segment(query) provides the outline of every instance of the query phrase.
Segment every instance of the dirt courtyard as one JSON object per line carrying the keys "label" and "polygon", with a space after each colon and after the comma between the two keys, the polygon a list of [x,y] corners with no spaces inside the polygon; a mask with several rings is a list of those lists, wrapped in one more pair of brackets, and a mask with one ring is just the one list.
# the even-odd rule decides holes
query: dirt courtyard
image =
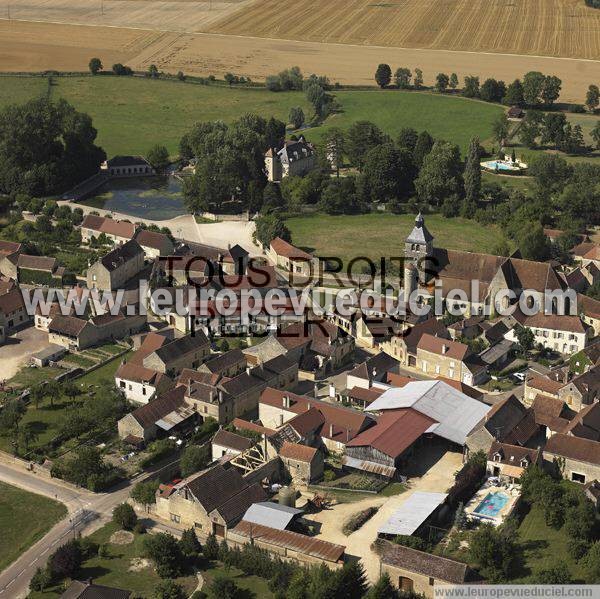
{"label": "dirt courtyard", "polygon": [[13,377],[28,361],[32,354],[37,352],[45,348],[49,345],[47,333],[32,326],[20,331],[8,337],[5,344],[0,347],[0,362],[2,365],[2,370],[0,378],[7,380]]}
{"label": "dirt courtyard", "polygon": [[[330,509],[306,517],[322,524],[321,531],[317,537],[330,542],[346,546],[346,555],[360,557],[370,582],[376,582],[379,576],[380,557],[371,550],[371,545],[377,537],[377,531],[407,499],[414,491],[445,492],[454,483],[454,474],[462,467],[462,454],[453,452],[446,452],[422,477],[409,479],[409,490],[399,495],[388,497],[377,496],[356,502],[339,504]],[[342,527],[348,518],[354,514],[371,506],[379,507],[379,511],[358,530],[348,536],[342,532]]]}

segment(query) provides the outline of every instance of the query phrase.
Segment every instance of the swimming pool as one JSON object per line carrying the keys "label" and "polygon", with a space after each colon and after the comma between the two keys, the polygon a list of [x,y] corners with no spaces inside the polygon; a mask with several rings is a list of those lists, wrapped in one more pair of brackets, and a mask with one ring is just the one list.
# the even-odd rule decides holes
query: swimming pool
{"label": "swimming pool", "polygon": [[502,509],[506,506],[510,499],[508,495],[502,492],[495,492],[489,493],[486,496],[473,511],[473,512],[482,516],[497,517]]}

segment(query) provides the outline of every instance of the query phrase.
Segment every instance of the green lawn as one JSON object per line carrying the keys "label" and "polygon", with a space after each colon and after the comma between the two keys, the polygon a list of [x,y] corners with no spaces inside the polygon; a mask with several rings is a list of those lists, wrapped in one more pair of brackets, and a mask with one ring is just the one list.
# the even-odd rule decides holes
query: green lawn
{"label": "green lawn", "polygon": [[[151,564],[139,564],[139,559],[143,554],[144,535],[134,534],[134,541],[125,545],[110,544],[110,537],[119,528],[111,522],[92,534],[89,538],[101,545],[107,545],[108,555],[104,557],[94,557],[85,562],[76,578],[81,579],[92,578],[95,583],[132,591],[134,596],[153,597],[156,586],[161,581]],[[226,568],[217,562],[211,562],[202,566],[202,575],[205,581],[205,587],[215,578],[227,577],[233,579],[240,588],[249,592],[243,596],[257,599],[272,599],[273,594],[269,591],[267,581],[257,576],[246,576],[236,568]],[[191,573],[176,580],[185,590],[188,595],[192,593],[198,582],[196,576]],[[30,599],[50,599],[60,596],[62,589],[52,587],[43,593],[35,592],[30,594]]]}
{"label": "green lawn", "polygon": [[518,544],[523,553],[523,571],[515,574],[518,578],[510,582],[523,582],[528,576],[536,574],[540,571],[558,563],[564,563],[568,566],[575,581],[582,582],[584,578],[584,569],[569,556],[567,549],[568,538],[563,531],[550,528],[545,524],[543,511],[539,506],[533,505],[530,511],[523,520],[518,530],[519,534]]}
{"label": "green lawn", "polygon": [[[33,403],[29,404],[20,425],[30,424],[35,432],[38,436],[29,443],[29,451],[44,447],[54,439],[62,426],[65,416],[72,407],[73,403],[70,398],[63,396],[54,399],[53,406],[47,398],[40,402],[37,409]],[[74,383],[84,392],[89,390],[92,394],[96,392],[98,386],[105,384],[114,385],[114,375],[120,364],[122,358],[116,358],[99,368],[75,380]],[[0,449],[9,452],[13,450],[10,437],[0,436]],[[49,374],[57,375],[59,371],[55,369],[30,369],[25,370],[33,373],[44,372],[44,379],[49,378]],[[83,394],[73,400],[77,402],[93,399],[93,395],[89,396]],[[76,441],[72,440],[67,445]]]}
{"label": "green lawn", "polygon": [[375,91],[345,91],[335,92],[335,96],[342,106],[342,113],[333,115],[327,119],[323,126],[306,132],[307,137],[319,141],[327,129],[333,126],[345,129],[358,120],[371,120],[394,139],[403,127],[411,127],[417,130],[428,130],[433,137],[447,140],[458,144],[464,153],[471,138],[477,135],[483,143],[492,136],[492,123],[504,109],[500,106],[458,97],[442,96],[426,92],[408,92],[373,90]]}
{"label": "green lawn", "polygon": [[43,537],[52,526],[66,515],[67,511],[63,504],[0,482],[0,572],[38,540]]}
{"label": "green lawn", "polygon": [[[150,565],[143,567],[136,566],[134,560],[143,555],[143,549],[144,535],[135,534],[133,542],[125,545],[117,545],[109,542],[110,537],[119,528],[111,522],[107,524],[91,535],[90,539],[101,545],[106,545],[108,549],[108,555],[104,557],[94,557],[84,562],[77,576],[81,581],[90,578],[97,584],[104,585],[132,591],[135,596],[152,597],[156,586],[161,580]],[[28,596],[32,599],[48,599],[61,596],[62,588],[53,586],[42,593],[34,592]],[[197,587],[197,580],[195,576],[190,575],[175,580],[190,594]]]}
{"label": "green lawn", "polygon": [[[382,257],[398,257],[404,255],[404,241],[414,226],[414,215],[406,214],[400,215],[370,213],[356,216],[331,216],[318,214],[313,216],[289,218],[286,223],[292,234],[293,243],[320,256],[339,256],[345,262],[357,256],[365,256],[377,261]],[[426,225],[435,238],[434,246],[476,252],[490,252],[503,237],[501,231],[495,227],[481,225],[472,221],[460,218],[447,219],[439,215],[426,215]]]}
{"label": "green lawn", "polygon": [[[179,140],[194,122],[218,120],[229,122],[248,112],[254,112],[266,117],[274,116],[286,121],[291,107],[302,106],[307,116],[311,113],[303,92],[274,93],[263,89],[231,88],[215,85],[196,85],[175,81],[106,77],[58,77],[53,80],[52,98],[64,97],[80,110],[90,114],[99,133],[98,140],[110,156],[119,153],[146,153],[153,144],[164,143],[172,154],[177,154]],[[346,129],[356,120],[371,120],[394,138],[402,127],[410,126],[420,130],[426,129],[434,136],[458,143],[464,151],[472,136],[478,135],[483,141],[491,137],[491,123],[501,111],[501,107],[477,101],[422,92],[390,91],[344,91],[334,92],[342,107],[342,112],[329,117],[324,125],[313,130],[306,130],[307,138],[319,142],[327,128],[335,125]],[[47,83],[45,78],[2,77],[0,81],[0,106],[46,93]]]}

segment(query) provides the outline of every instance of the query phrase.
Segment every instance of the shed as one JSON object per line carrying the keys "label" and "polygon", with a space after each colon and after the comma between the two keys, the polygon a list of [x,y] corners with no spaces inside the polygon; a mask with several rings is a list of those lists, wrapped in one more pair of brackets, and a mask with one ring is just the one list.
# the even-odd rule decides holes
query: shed
{"label": "shed", "polygon": [[444,502],[447,496],[447,493],[423,492],[416,491],[394,512],[387,522],[380,527],[378,531],[378,535],[389,535],[393,536],[402,535],[412,535],[433,515]]}
{"label": "shed", "polygon": [[66,352],[66,347],[56,344],[50,344],[45,348],[35,353],[31,356],[31,360],[34,365],[38,367],[42,367],[46,366],[51,362],[59,360]]}
{"label": "shed", "polygon": [[279,530],[285,530],[296,516],[302,513],[302,510],[272,502],[267,501],[252,504],[245,513],[243,517],[244,521],[265,526]]}

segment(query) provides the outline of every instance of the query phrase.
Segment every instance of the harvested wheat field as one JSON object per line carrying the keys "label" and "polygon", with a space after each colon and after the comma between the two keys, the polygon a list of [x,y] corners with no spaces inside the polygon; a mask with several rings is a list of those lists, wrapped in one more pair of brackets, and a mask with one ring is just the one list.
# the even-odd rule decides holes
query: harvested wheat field
{"label": "harvested wheat field", "polygon": [[10,18],[16,21],[57,23],[180,32],[195,32],[211,26],[214,22],[223,18],[247,4],[249,0],[205,0],[201,1],[189,0],[100,0],[91,2],[87,0],[10,0]]}
{"label": "harvested wheat field", "polygon": [[26,71],[61,70],[67,71],[76,70],[85,70],[91,57],[100,55],[107,66],[118,62],[127,62],[159,38],[161,34],[155,32],[101,27],[74,27],[67,25],[61,25],[38,23],[21,23],[12,21],[0,20],[0,70],[16,72]]}
{"label": "harvested wheat field", "polygon": [[382,2],[370,0],[299,0],[285,4],[279,0],[256,0],[251,4],[231,13],[208,30],[219,33],[352,44],[525,54],[596,59],[600,56],[600,10],[585,7],[584,0],[393,0]]}

